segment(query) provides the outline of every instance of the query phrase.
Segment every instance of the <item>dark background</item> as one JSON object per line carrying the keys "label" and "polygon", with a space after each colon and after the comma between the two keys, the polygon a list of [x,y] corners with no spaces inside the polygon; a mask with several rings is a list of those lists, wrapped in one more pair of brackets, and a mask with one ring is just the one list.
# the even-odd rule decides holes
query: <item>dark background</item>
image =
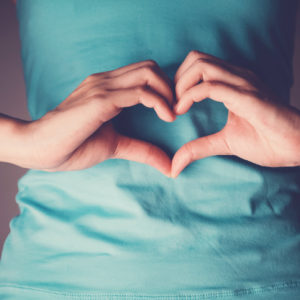
{"label": "dark background", "polygon": [[[0,112],[12,116],[23,119],[30,120],[26,105],[25,87],[23,77],[20,53],[20,45],[15,6],[10,0],[0,0]],[[12,218],[19,213],[18,207],[15,200],[15,196],[17,192],[17,181],[27,170],[16,166],[4,163],[0,163],[0,254],[1,252],[3,243],[9,231],[9,223]],[[298,10],[296,35],[295,36],[294,76],[295,79],[291,95],[291,104],[300,109],[300,4]]]}

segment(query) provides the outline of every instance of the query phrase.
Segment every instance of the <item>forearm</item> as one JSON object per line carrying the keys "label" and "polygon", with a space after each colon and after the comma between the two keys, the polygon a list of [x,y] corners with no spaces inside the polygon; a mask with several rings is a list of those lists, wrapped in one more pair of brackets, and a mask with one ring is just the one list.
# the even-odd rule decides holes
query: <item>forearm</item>
{"label": "forearm", "polygon": [[31,122],[19,119],[0,113],[0,162],[5,162],[14,164],[26,168],[28,164],[29,157],[28,153],[30,152],[29,147],[29,141],[25,139],[29,138],[26,133],[27,125]]}

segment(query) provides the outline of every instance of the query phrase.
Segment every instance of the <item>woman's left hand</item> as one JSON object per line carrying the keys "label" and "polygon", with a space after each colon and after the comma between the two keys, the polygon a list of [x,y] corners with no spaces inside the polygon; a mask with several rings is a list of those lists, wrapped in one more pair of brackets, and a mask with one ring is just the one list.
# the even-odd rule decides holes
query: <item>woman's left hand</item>
{"label": "woman's left hand", "polygon": [[300,166],[300,112],[296,108],[279,104],[279,100],[258,78],[254,73],[246,69],[232,65],[216,57],[197,51],[193,49],[187,56],[175,74],[174,80],[177,103],[174,109],[176,114],[183,114],[187,112],[193,103],[209,98],[215,101],[222,102],[229,111],[227,123],[223,129],[217,133],[196,139],[185,144],[175,153],[172,162],[172,177],[176,177],[187,165],[196,160],[213,155],[234,155],[259,165],[270,167]]}

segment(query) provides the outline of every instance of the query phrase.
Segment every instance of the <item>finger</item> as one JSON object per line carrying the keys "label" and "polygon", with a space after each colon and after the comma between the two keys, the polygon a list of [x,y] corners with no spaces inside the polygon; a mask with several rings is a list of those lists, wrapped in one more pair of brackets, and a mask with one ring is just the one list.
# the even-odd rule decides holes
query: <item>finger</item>
{"label": "finger", "polygon": [[176,85],[179,79],[182,75],[197,59],[202,58],[207,58],[211,57],[211,56],[205,53],[201,52],[197,50],[191,50],[185,58],[177,70],[174,76],[174,84]]}
{"label": "finger", "polygon": [[173,108],[177,114],[182,114],[186,113],[194,102],[199,102],[207,98],[218,102],[222,102],[229,110],[233,112],[237,115],[243,118],[250,120],[257,117],[257,114],[264,110],[268,104],[263,102],[259,99],[254,91],[245,90],[239,87],[222,82],[214,81],[207,81],[199,84],[191,88],[184,93],[181,98],[179,103]]}
{"label": "finger", "polygon": [[112,158],[124,159],[146,164],[151,166],[155,168],[165,175],[170,177],[171,165],[171,160],[165,152],[158,147],[154,145],[147,142],[131,138],[123,135],[119,135],[118,142],[115,152]]}
{"label": "finger", "polygon": [[151,84],[154,76],[159,77],[158,81],[157,78],[151,88],[157,89],[161,94],[165,96],[170,105],[173,105],[174,100],[172,88],[173,84],[171,80],[167,75],[159,66],[156,61],[150,59],[140,62],[134,63],[109,71],[92,74],[84,80],[90,84],[95,85],[95,82],[99,81],[99,79],[103,80],[107,79],[107,86],[115,89],[120,88],[124,88],[137,85],[137,81],[139,81],[138,85],[139,84]]}
{"label": "finger", "polygon": [[210,59],[204,58],[198,58],[186,69],[178,79],[175,87],[176,97],[179,102],[183,93],[187,90],[195,85],[200,81],[207,81],[211,80],[216,81],[220,81],[234,85],[246,87],[250,88],[249,82],[243,78],[233,73],[226,68],[215,61]]}
{"label": "finger", "polygon": [[230,155],[231,153],[228,147],[224,137],[223,130],[214,134],[196,139],[185,144],[176,152],[172,160],[171,175],[173,178],[177,177],[182,170],[191,163],[196,160],[211,156],[218,155]]}
{"label": "finger", "polygon": [[106,88],[113,89],[119,89],[137,86],[139,85],[142,86],[144,85],[149,86],[163,96],[172,108],[173,104],[173,99],[172,82],[156,63],[152,61],[152,63],[145,64],[137,68],[132,69],[117,76],[107,79]]}
{"label": "finger", "polygon": [[174,82],[176,85],[179,79],[188,68],[194,64],[196,60],[201,59],[214,62],[218,64],[224,68],[232,72],[233,74],[240,75],[246,71],[247,74],[247,70],[241,67],[232,64],[220,58],[197,50],[191,50],[177,70],[174,76]]}
{"label": "finger", "polygon": [[112,70],[110,70],[106,72],[105,73],[111,77],[116,77],[127,72],[143,67],[150,67],[156,64],[157,66],[157,62],[151,59],[147,59],[147,60],[140,61],[128,64]]}
{"label": "finger", "polygon": [[[137,104],[142,104],[147,107],[154,109],[158,116],[158,117],[167,122],[171,122],[175,120],[176,117],[173,111],[166,102],[162,96],[153,90],[149,87],[145,86],[138,86],[136,87],[110,91],[106,100],[106,102],[109,107],[111,107],[112,104],[114,108],[120,108],[129,107],[133,106]],[[113,117],[111,114],[109,108],[109,112],[107,116],[105,116],[105,112],[103,110],[103,115],[106,121]],[[115,112],[115,116],[116,114],[119,112]]]}
{"label": "finger", "polygon": [[[105,72],[99,72],[91,74],[82,81],[82,83],[88,83],[91,85],[93,85],[100,80],[109,79],[113,77],[116,77],[120,75],[129,71],[134,70],[138,68],[153,65],[154,61],[152,60],[145,60],[139,62],[133,63],[123,66],[120,67],[113,70],[103,71]],[[76,88],[78,89],[82,88],[82,85],[80,85]]]}
{"label": "finger", "polygon": [[150,66],[154,64],[152,63],[157,63],[153,60],[149,59],[150,60],[145,60],[137,62],[136,62],[126,65],[120,67],[112,70],[106,70],[108,71],[94,73],[89,76],[96,80],[97,80],[97,77],[115,77],[132,70],[142,67]]}

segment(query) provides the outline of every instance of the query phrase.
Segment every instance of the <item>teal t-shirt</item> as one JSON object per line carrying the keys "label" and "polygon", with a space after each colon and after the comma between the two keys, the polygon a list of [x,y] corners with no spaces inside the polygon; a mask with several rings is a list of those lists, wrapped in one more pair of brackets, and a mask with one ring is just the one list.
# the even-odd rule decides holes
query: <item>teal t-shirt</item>
{"label": "teal t-shirt", "polygon": [[[169,299],[300,299],[300,167],[272,168],[262,167],[232,156],[214,156],[193,162],[175,179],[166,177],[150,166],[120,159],[109,160],[81,171],[51,172],[30,169],[19,181],[16,199],[21,211],[10,223],[11,231],[4,244],[0,267],[0,299]],[[288,102],[292,78],[293,36],[297,2],[292,0],[100,0],[18,0],[17,5],[23,66],[29,112],[34,121],[61,103],[89,74],[111,70],[142,60],[154,59],[171,79],[187,54],[194,49],[214,55],[235,64],[252,70],[284,101]],[[159,146],[172,156],[180,146],[191,140],[220,130],[226,123],[228,111],[222,103],[206,99],[171,123],[164,122],[158,118],[153,110],[139,105],[124,109],[114,120],[115,127],[124,134],[151,142]]]}

